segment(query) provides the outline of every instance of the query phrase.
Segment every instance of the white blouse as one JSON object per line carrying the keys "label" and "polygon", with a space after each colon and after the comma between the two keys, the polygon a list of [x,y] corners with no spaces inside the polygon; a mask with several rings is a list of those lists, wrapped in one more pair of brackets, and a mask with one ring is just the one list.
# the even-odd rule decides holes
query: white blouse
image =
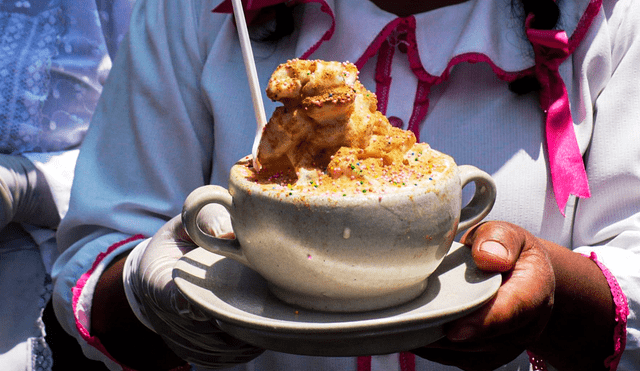
{"label": "white blouse", "polygon": [[[560,72],[568,91],[579,149],[586,159],[586,168],[592,196],[587,199],[570,198],[563,217],[558,208],[549,179],[544,140],[544,116],[535,93],[519,96],[509,91],[504,76],[534,67],[533,52],[524,32],[524,20],[509,0],[473,0],[414,16],[421,68],[437,82],[429,89],[429,110],[419,128],[420,139],[455,158],[458,164],[472,164],[492,174],[499,188],[496,204],[488,219],[512,221],[539,236],[581,253],[596,252],[599,260],[612,272],[627,298],[629,310],[626,347],[619,370],[637,370],[640,363],[640,218],[640,131],[634,126],[640,114],[640,5],[630,0],[605,1],[571,0],[561,1],[560,26],[572,37],[585,11],[595,9],[593,22],[573,54],[561,65]],[[54,268],[56,310],[65,316],[67,331],[78,333],[86,352],[106,361],[89,332],[91,297],[99,275],[112,257],[133,247],[140,240],[126,240],[134,235],[151,236],[171,217],[180,213],[183,201],[190,191],[206,183],[226,185],[229,169],[236,160],[250,152],[256,123],[236,32],[231,15],[210,13],[219,1],[144,0],[137,2],[128,39],[124,42],[80,154],[69,212],[60,229],[59,240],[64,252]],[[310,58],[357,62],[383,28],[397,17],[381,10],[367,0],[307,2],[296,7],[296,32],[277,43],[253,43],[259,78],[264,85],[278,64],[311,51]],[[393,58],[387,116],[394,116],[406,126],[413,112],[417,80],[404,53],[396,51]],[[304,357],[268,352],[248,364],[235,367],[239,370],[295,369],[300,370],[353,370],[357,366],[354,358]],[[373,55],[362,67],[360,79],[369,90],[375,91],[374,74],[377,56]],[[417,370],[445,370],[450,368],[416,358]],[[525,354],[507,366],[507,370],[529,368]],[[268,117],[277,105],[264,97]],[[393,357],[379,358],[373,364],[383,364]]]}

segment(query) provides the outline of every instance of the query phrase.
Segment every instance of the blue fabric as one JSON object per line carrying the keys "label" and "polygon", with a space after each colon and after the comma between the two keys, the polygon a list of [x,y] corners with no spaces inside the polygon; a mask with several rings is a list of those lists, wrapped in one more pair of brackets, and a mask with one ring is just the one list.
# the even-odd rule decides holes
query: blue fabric
{"label": "blue fabric", "polygon": [[129,1],[106,1],[50,0],[44,1],[26,0],[0,1],[0,153],[17,154],[28,152],[45,152],[58,151],[77,147],[84,137],[94,108],[101,91],[101,85],[111,65],[110,53],[115,50],[124,33],[130,5]]}
{"label": "blue fabric", "polygon": [[[134,0],[0,0],[0,153],[24,155],[35,164],[47,180],[60,213],[65,212],[77,151],[66,151],[80,145],[111,67],[111,60],[128,27],[131,7]],[[57,253],[54,231],[30,226],[11,224],[0,232],[0,371],[50,371],[52,366],[51,353],[44,338],[44,329],[41,317],[44,306],[51,294],[50,266]]]}

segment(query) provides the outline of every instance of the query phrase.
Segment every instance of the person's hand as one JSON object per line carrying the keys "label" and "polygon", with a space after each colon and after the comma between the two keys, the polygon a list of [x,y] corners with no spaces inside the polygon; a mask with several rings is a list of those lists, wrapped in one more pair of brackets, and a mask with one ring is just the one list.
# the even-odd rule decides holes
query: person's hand
{"label": "person's hand", "polygon": [[[197,247],[188,236],[182,225],[181,216],[176,216],[164,225],[145,246],[140,244],[128,257],[124,267],[125,289],[132,307],[138,306],[140,319],[159,334],[172,351],[181,358],[193,364],[205,367],[217,368],[247,362],[261,354],[263,350],[231,337],[219,329],[214,319],[189,303],[181,293],[172,279],[172,270],[178,259],[184,254]],[[218,236],[230,235],[231,229],[228,213],[220,205],[213,205],[200,212],[200,219],[207,219],[208,233]]]}
{"label": "person's hand", "polygon": [[432,344],[413,351],[417,355],[439,363],[456,366],[464,370],[492,370],[511,361],[519,355],[540,336],[550,318],[554,302],[555,282],[554,271],[543,242],[522,228],[505,222],[486,222],[473,228],[462,237],[462,242],[472,248],[472,255],[477,266],[484,271],[493,272],[503,272],[503,282],[494,298],[478,310],[469,315],[451,323],[446,328],[446,337]]}
{"label": "person's hand", "polygon": [[0,154],[0,230],[11,222],[20,222],[52,228],[57,227],[60,217],[45,177],[34,165],[31,161],[21,156],[16,156]]}

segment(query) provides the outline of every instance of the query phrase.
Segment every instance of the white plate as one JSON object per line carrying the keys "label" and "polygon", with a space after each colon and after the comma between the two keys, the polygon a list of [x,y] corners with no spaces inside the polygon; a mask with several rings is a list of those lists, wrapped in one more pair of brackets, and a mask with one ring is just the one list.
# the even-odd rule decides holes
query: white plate
{"label": "white plate", "polygon": [[188,253],[179,260],[173,271],[176,284],[185,296],[201,309],[215,317],[223,330],[237,338],[266,349],[295,354],[325,356],[351,356],[385,354],[413,349],[430,343],[443,336],[443,325],[476,309],[493,297],[501,284],[501,275],[481,272],[473,262],[469,249],[455,242],[450,252],[439,267],[430,277],[426,291],[416,299],[396,307],[382,310],[353,313],[337,313],[314,311],[292,306],[278,299],[270,293],[266,281],[257,273],[234,261],[198,248]]}

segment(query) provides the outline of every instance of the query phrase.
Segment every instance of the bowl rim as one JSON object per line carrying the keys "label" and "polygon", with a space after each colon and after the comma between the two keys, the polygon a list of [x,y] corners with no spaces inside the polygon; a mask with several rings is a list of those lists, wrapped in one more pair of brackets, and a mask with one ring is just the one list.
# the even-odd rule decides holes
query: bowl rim
{"label": "bowl rim", "polygon": [[451,160],[452,165],[446,173],[450,174],[436,180],[420,180],[417,185],[399,187],[390,192],[345,193],[310,193],[293,190],[287,191],[280,189],[272,192],[264,185],[247,179],[239,170],[252,162],[252,155],[247,155],[235,163],[230,170],[229,183],[229,190],[233,192],[242,191],[249,194],[253,197],[276,200],[287,203],[322,204],[327,202],[333,205],[339,202],[346,205],[360,205],[364,203],[373,203],[390,202],[409,199],[417,199],[427,197],[437,197],[446,187],[456,187],[457,192],[461,193],[461,186],[458,167],[455,162]]}

